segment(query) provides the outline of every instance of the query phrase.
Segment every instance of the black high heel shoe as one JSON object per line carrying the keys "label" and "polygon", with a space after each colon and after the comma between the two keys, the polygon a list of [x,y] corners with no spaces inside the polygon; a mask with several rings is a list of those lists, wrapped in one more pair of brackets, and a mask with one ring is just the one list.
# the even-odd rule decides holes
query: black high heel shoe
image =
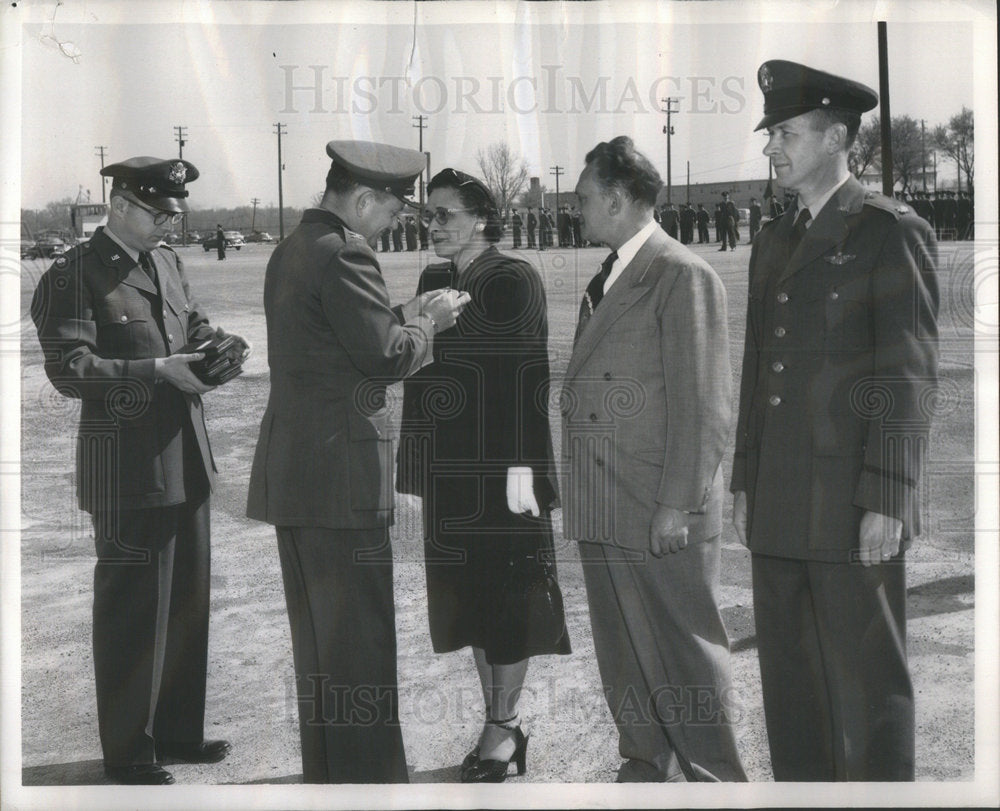
{"label": "black high heel shoe", "polygon": [[529,736],[524,734],[519,723],[515,725],[512,723],[518,716],[504,721],[488,720],[489,724],[514,732],[515,746],[514,752],[509,760],[478,759],[478,746],[473,751],[476,755],[475,761],[467,768],[463,769],[461,776],[461,782],[466,783],[483,782],[490,783],[500,783],[506,780],[508,769],[511,762],[516,763],[518,776],[524,775],[526,771],[526,749]]}

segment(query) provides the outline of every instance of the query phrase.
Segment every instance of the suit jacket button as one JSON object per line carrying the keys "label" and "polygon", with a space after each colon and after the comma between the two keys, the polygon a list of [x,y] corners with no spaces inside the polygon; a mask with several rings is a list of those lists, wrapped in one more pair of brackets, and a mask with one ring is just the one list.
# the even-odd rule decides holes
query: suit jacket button
{"label": "suit jacket button", "polygon": [[780,396],[776,395],[772,395],[768,400],[771,406],[775,406],[779,405],[782,401]]}
{"label": "suit jacket button", "polygon": [[604,375],[604,379],[607,380],[611,380],[612,376],[610,372],[605,372]]}
{"label": "suit jacket button", "polygon": [[598,418],[596,414],[592,412],[589,416],[590,421],[595,422],[596,422]]}
{"label": "suit jacket button", "polygon": [[777,301],[782,304],[786,303],[789,299],[788,295],[784,292],[780,292],[777,296]]}
{"label": "suit jacket button", "polygon": [[595,465],[601,468],[604,464],[603,460],[600,458],[595,458]]}
{"label": "suit jacket button", "polygon": [[774,329],[774,334],[776,337],[781,338],[785,336],[786,332],[785,328],[780,326]]}

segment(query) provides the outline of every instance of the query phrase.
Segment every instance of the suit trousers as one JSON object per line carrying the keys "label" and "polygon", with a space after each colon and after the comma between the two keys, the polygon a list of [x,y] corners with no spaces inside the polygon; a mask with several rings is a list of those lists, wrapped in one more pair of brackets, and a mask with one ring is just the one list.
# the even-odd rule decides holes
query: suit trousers
{"label": "suit trousers", "polygon": [[408,775],[399,718],[392,558],[387,529],[341,530],[313,527],[276,527],[276,531],[291,633],[298,702],[304,783],[407,783]]}
{"label": "suit trousers", "polygon": [[905,575],[902,557],[876,566],[796,560],[753,554],[752,563],[754,605],[765,713],[774,777],[777,781],[912,781],[914,777],[914,704],[905,646]]}
{"label": "suit trousers", "polygon": [[581,541],[580,547],[596,654],[607,701],[619,732],[619,752],[626,761],[619,770],[618,782],[711,781],[745,781],[732,725],[740,706],[731,684],[728,637],[719,611],[717,597],[720,569],[720,539],[719,535],[658,559],[647,552]]}
{"label": "suit trousers", "polygon": [[155,762],[155,742],[200,742],[203,738],[209,617],[210,552],[210,500],[165,507],[96,512],[93,516],[97,562],[94,573],[93,646],[99,728],[105,765],[113,767]]}

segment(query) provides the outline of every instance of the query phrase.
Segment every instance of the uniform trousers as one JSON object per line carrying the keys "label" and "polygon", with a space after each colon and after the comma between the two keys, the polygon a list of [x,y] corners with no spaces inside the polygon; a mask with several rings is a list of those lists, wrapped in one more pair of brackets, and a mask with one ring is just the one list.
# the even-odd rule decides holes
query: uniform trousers
{"label": "uniform trousers", "polygon": [[298,700],[304,783],[408,783],[408,775],[399,718],[392,558],[387,529],[341,530],[312,527],[276,527],[276,531],[291,633]]}
{"label": "uniform trousers", "polygon": [[732,726],[739,704],[731,683],[728,639],[717,603],[720,566],[720,536],[715,537],[662,557],[609,545],[581,542],[580,548],[597,659],[607,700],[619,733],[619,752],[626,761],[619,770],[618,782],[715,781],[745,781]]}
{"label": "uniform trousers", "polygon": [[99,727],[105,766],[115,767],[156,762],[154,742],[200,742],[203,738],[209,617],[210,556],[210,499],[164,507],[99,511],[93,515],[97,561],[94,574],[93,645]]}
{"label": "uniform trousers", "polygon": [[774,777],[777,781],[912,781],[914,777],[914,702],[905,649],[905,575],[902,557],[875,566],[795,560],[754,554],[752,560],[754,605],[765,713]]}

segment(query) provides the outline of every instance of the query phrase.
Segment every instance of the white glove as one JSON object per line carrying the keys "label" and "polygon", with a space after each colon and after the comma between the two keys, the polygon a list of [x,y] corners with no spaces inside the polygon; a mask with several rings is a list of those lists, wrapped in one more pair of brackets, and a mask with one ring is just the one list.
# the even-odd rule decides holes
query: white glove
{"label": "white glove", "polygon": [[533,491],[533,473],[531,467],[509,467],[507,473],[507,482],[506,489],[508,509],[513,513],[520,514],[527,512],[536,517],[541,514]]}

